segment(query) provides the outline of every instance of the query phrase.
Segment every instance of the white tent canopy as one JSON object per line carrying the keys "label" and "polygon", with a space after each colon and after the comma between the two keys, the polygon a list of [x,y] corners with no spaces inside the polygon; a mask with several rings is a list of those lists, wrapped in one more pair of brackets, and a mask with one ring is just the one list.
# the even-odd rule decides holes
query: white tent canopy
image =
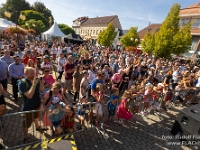
{"label": "white tent canopy", "polygon": [[6,30],[7,27],[11,26],[15,26],[15,24],[13,22],[9,21],[4,18],[0,18],[0,30]]}
{"label": "white tent canopy", "polygon": [[48,30],[42,34],[43,39],[47,39],[51,37],[52,36],[61,37],[65,37],[66,35],[61,31],[56,22],[54,22],[53,26]]}

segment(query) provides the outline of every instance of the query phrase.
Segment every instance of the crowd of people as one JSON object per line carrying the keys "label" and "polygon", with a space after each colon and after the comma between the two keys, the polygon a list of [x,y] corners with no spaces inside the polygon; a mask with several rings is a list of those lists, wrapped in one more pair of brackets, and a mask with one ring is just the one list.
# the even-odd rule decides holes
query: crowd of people
{"label": "crowd of people", "polygon": [[[59,41],[48,42],[40,41],[26,42],[24,47],[19,48],[17,42],[13,40],[0,39],[1,55],[0,64],[1,68],[0,73],[0,117],[6,113],[6,102],[4,97],[10,98],[7,87],[9,79],[12,84],[12,94],[14,103],[20,100],[23,100],[22,111],[39,110],[43,112],[43,127],[38,124],[41,113],[37,112],[32,115],[30,112],[24,115],[23,129],[24,135],[24,142],[29,142],[28,129],[34,121],[36,130],[46,130],[47,125],[52,130],[54,135],[58,135],[64,132],[72,132],[76,130],[74,123],[74,117],[78,118],[80,122],[80,128],[85,128],[84,124],[86,112],[90,123],[93,123],[93,116],[96,116],[95,126],[99,128],[105,114],[103,106],[107,105],[108,113],[107,120],[103,123],[110,126],[116,115],[118,119],[117,122],[122,125],[124,120],[136,121],[136,115],[147,115],[152,111],[155,113],[161,110],[166,110],[172,105],[177,105],[188,106],[199,102],[199,94],[198,87],[200,87],[200,68],[189,61],[186,63],[178,59],[166,60],[168,59],[159,59],[141,52],[127,51],[123,49],[95,46],[84,44],[76,44],[57,42]],[[73,96],[73,103],[67,98],[66,94]],[[105,99],[105,93],[110,93],[108,102]],[[56,77],[51,73],[55,70],[58,75]],[[77,110],[73,107],[77,105]],[[90,105],[88,105],[93,102],[97,102]],[[56,71],[54,65],[57,67]]]}

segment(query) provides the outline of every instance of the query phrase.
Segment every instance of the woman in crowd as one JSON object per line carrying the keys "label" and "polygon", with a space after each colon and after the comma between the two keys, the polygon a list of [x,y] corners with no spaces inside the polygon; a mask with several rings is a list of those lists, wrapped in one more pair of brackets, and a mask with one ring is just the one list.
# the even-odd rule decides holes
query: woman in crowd
{"label": "woman in crowd", "polygon": [[50,89],[51,89],[52,85],[55,81],[55,80],[51,74],[50,75],[50,70],[48,68],[44,68],[42,79],[43,79],[45,83],[44,84],[44,91],[45,92],[41,93],[41,97],[43,97],[46,92]]}
{"label": "woman in crowd", "polygon": [[76,65],[76,69],[73,75],[73,89],[75,93],[74,98],[74,102],[72,103],[76,104],[77,100],[78,98],[79,100],[80,85],[82,78],[82,74],[83,66],[82,65],[78,65],[77,67]]}
{"label": "woman in crowd", "polygon": [[88,79],[89,83],[93,83],[92,82],[96,77],[94,64],[90,64],[90,66],[88,72],[89,74]]}
{"label": "woman in crowd", "polygon": [[65,97],[62,92],[62,86],[59,82],[55,82],[54,84],[53,82],[51,89],[46,92],[42,101],[42,105],[43,105],[45,109],[43,110],[44,114],[43,122],[45,127],[49,126],[52,130],[53,128],[52,124],[47,116],[46,111],[44,111],[47,110],[48,110],[52,102],[52,100],[54,97],[58,97],[60,100],[66,104],[69,104],[68,100]]}
{"label": "woman in crowd", "polygon": [[31,67],[35,69],[35,76],[38,77],[39,71],[37,66],[35,66],[37,65],[33,63],[35,62],[31,59],[29,59],[27,63],[27,67]]}
{"label": "woman in crowd", "polygon": [[59,80],[59,82],[62,78],[62,77],[64,70],[64,65],[66,62],[66,58],[64,56],[64,52],[63,54],[61,51],[60,56],[58,59],[58,65],[57,70],[59,74],[59,77],[58,75],[57,80]]}
{"label": "woman in crowd", "polygon": [[52,65],[50,61],[50,59],[48,55],[45,55],[43,58],[43,62],[41,64],[41,68],[44,70],[46,68],[50,70],[51,72],[52,70]]}

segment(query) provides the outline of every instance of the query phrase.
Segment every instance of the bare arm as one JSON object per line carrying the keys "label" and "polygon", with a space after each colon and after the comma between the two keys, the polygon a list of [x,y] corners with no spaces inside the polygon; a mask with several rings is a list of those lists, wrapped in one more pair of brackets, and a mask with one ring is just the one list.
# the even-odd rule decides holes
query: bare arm
{"label": "bare arm", "polygon": [[73,77],[73,90],[77,89],[75,88],[76,86],[76,79],[77,78]]}
{"label": "bare arm", "polygon": [[33,96],[35,92],[36,85],[32,85],[29,91],[25,92],[24,95],[29,99],[31,99]]}

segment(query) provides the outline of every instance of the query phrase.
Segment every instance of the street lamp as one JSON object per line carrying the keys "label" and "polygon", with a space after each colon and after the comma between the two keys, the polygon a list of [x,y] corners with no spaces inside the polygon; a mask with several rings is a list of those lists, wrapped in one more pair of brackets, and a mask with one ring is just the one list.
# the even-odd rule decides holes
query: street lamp
{"label": "street lamp", "polygon": [[132,41],[138,42],[138,41],[137,37],[134,41],[134,38],[129,39]]}
{"label": "street lamp", "polygon": [[10,18],[11,17],[11,13],[10,13],[6,11],[4,14],[7,18]]}

